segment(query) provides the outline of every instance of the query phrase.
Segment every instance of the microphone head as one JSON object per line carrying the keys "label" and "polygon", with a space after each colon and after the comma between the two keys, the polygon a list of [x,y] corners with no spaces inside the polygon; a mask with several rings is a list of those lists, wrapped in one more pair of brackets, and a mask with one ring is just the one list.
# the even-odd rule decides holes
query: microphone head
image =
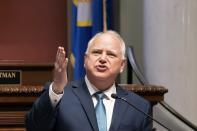
{"label": "microphone head", "polygon": [[118,99],[119,97],[118,98],[117,94],[111,94],[111,97],[115,99]]}

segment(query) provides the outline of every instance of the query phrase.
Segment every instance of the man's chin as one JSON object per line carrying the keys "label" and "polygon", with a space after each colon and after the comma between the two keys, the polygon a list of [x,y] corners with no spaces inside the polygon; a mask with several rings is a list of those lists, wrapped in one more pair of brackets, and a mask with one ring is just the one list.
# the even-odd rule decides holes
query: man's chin
{"label": "man's chin", "polygon": [[105,81],[109,79],[111,79],[111,77],[108,73],[104,72],[97,72],[95,73],[95,72],[90,75],[88,76],[92,78],[89,79],[101,80],[105,80]]}
{"label": "man's chin", "polygon": [[99,75],[95,75],[95,78],[98,80],[106,80],[110,78],[109,76],[102,74],[97,74]]}

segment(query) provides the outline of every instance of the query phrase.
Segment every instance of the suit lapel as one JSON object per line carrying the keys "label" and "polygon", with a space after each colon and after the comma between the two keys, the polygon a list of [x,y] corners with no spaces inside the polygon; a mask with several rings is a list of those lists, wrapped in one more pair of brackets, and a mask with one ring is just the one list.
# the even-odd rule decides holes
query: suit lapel
{"label": "suit lapel", "polygon": [[[115,102],[113,113],[111,124],[110,129],[110,131],[117,131],[119,126],[120,126],[121,119],[124,115],[125,110],[128,108],[128,104],[126,104],[122,101],[118,99],[116,99]],[[117,95],[120,97],[126,97],[127,93],[127,92],[124,91],[121,87],[117,87]]]}
{"label": "suit lapel", "polygon": [[93,102],[90,94],[87,88],[87,86],[84,79],[78,83],[75,83],[73,87],[73,90],[77,97],[78,97],[81,104],[84,110],[91,125],[94,130],[94,131],[98,131],[98,126],[97,124],[95,112]]}

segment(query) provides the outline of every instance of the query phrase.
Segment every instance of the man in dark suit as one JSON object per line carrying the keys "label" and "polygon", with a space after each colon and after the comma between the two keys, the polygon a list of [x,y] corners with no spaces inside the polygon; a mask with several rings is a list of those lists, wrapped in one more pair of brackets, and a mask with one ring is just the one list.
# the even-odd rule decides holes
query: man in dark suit
{"label": "man in dark suit", "polygon": [[[151,120],[144,115],[133,108],[123,101],[111,98],[111,94],[114,93],[121,97],[125,98],[132,103],[145,112],[150,114],[151,110],[149,102],[134,93],[123,90],[123,89],[115,84],[115,80],[118,74],[122,72],[124,68],[126,60],[125,59],[125,44],[119,34],[113,31],[100,32],[89,41],[85,55],[84,66],[86,70],[86,76],[78,81],[67,82],[67,72],[66,70],[68,61],[65,57],[66,54],[63,47],[59,47],[57,52],[55,64],[54,79],[52,83],[50,83],[45,86],[42,94],[33,106],[31,110],[26,117],[26,126],[28,131],[151,131]],[[102,93],[102,98],[98,98]]]}

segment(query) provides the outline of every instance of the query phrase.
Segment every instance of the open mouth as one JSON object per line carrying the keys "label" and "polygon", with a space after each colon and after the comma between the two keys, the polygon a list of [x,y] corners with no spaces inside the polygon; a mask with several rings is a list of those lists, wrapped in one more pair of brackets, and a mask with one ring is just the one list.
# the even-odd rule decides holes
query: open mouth
{"label": "open mouth", "polygon": [[108,69],[107,66],[103,65],[100,65],[96,66],[97,71],[102,72],[106,71]]}

